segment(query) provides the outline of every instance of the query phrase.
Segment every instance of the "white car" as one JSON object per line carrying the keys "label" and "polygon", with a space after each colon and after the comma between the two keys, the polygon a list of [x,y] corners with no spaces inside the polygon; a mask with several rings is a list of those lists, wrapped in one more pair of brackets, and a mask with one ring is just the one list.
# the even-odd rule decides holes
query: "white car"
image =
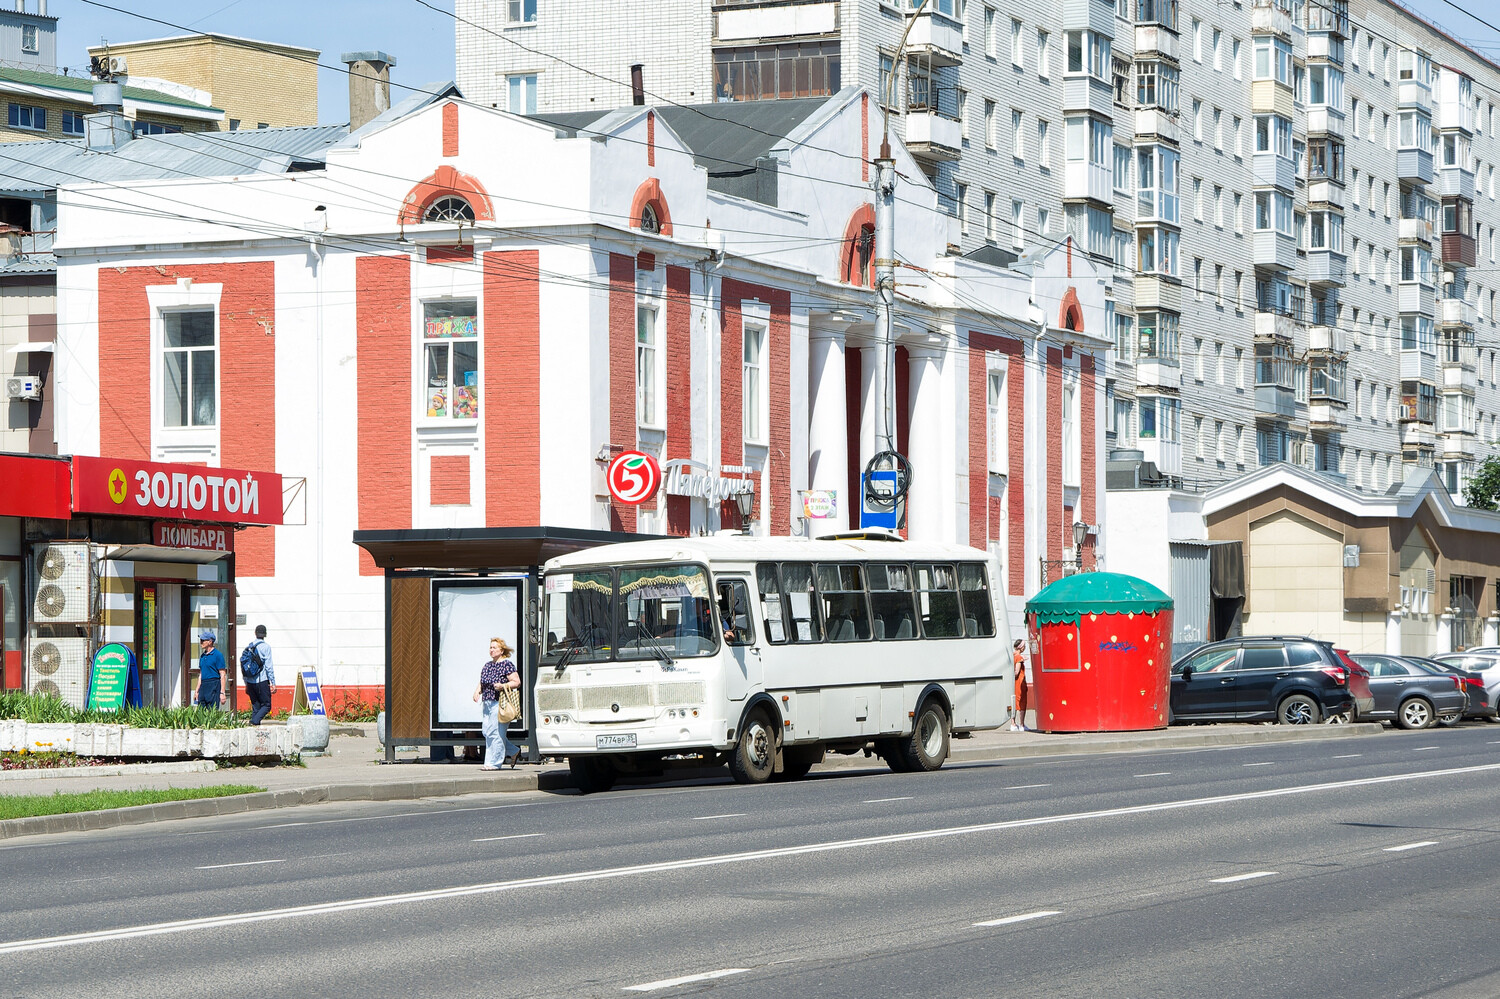
{"label": "white car", "polygon": [[1490,705],[1500,706],[1500,664],[1500,647],[1482,647],[1461,652],[1430,657],[1437,661],[1454,665],[1460,668],[1481,674]]}

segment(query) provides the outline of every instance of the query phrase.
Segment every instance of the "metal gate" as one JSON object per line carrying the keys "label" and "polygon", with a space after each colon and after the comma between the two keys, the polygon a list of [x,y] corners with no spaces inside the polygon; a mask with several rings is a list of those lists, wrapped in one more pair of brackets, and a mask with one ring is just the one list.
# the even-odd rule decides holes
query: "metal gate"
{"label": "metal gate", "polygon": [[1175,542],[1169,544],[1170,554],[1171,595],[1174,601],[1173,659],[1210,640],[1210,592],[1209,545],[1203,543]]}

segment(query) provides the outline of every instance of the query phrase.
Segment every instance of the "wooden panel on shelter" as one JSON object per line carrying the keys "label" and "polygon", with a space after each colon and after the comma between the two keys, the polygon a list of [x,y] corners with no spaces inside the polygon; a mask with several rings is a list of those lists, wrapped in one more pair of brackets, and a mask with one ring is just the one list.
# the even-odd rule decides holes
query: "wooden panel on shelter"
{"label": "wooden panel on shelter", "polygon": [[427,739],[431,736],[429,703],[431,683],[431,659],[430,577],[397,577],[390,579],[391,680],[387,707],[390,726],[390,736],[397,744],[406,739]]}

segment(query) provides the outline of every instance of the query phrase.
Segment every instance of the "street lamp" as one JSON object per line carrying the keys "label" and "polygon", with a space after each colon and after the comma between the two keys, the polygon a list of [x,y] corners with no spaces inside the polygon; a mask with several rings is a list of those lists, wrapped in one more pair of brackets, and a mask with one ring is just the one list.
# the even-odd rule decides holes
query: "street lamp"
{"label": "street lamp", "polygon": [[1081,558],[1081,549],[1089,531],[1089,525],[1081,521],[1074,523],[1072,527],[1075,550],[1079,550]]}
{"label": "street lamp", "polygon": [[749,533],[750,517],[754,507],[754,492],[748,490],[738,493],[735,497],[735,503],[740,514],[744,532]]}

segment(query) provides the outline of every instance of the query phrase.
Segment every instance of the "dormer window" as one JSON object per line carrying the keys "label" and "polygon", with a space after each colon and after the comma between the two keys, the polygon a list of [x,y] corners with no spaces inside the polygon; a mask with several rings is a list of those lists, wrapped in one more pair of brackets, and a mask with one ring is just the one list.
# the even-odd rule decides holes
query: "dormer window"
{"label": "dormer window", "polygon": [[640,221],[640,227],[642,231],[651,234],[659,234],[661,230],[661,222],[654,204],[648,202],[642,210]]}
{"label": "dormer window", "polygon": [[467,200],[456,196],[446,196],[438,199],[429,206],[422,220],[430,223],[475,224],[475,214],[472,206]]}

